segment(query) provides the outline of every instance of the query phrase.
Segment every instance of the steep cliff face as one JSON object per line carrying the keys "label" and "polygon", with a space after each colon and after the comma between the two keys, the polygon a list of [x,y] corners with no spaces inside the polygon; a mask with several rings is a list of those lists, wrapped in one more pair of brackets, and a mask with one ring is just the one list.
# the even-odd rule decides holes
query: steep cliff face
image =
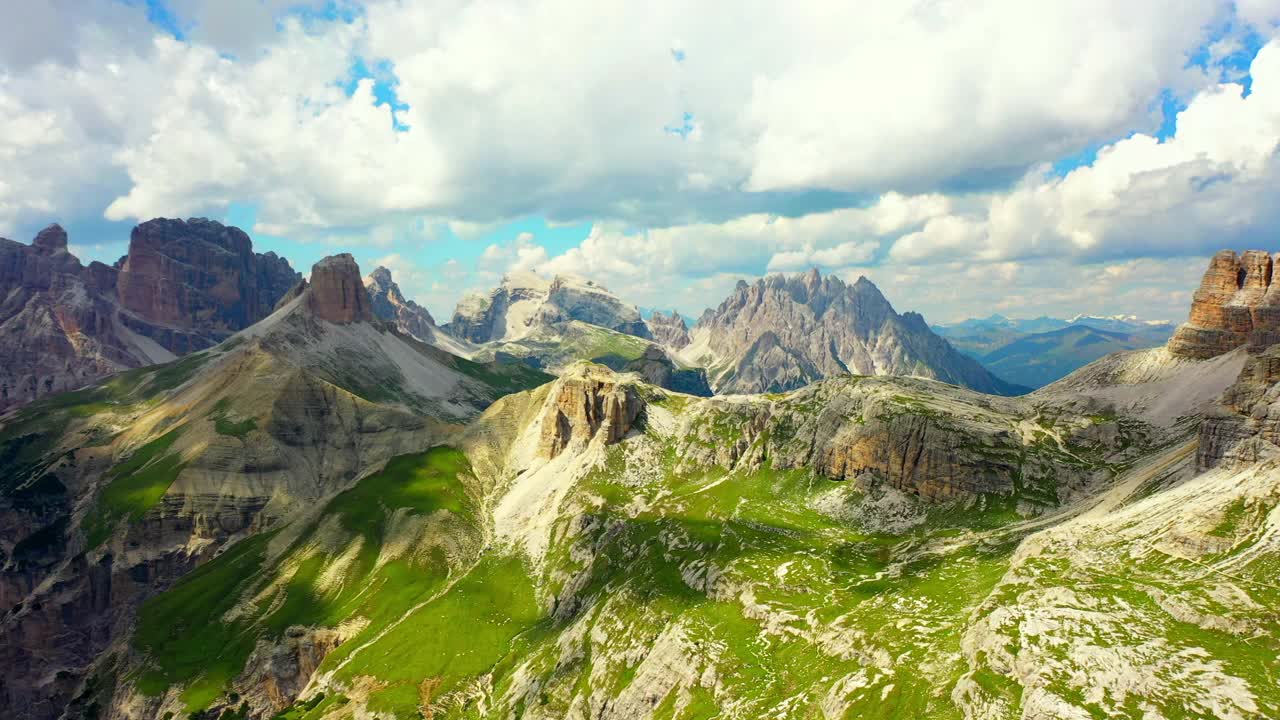
{"label": "steep cliff face", "polygon": [[689,363],[709,367],[712,386],[718,393],[749,393],[795,389],[820,378],[851,373],[865,375],[913,375],[932,378],[990,393],[1012,394],[1020,390],[991,375],[974,360],[961,354],[930,330],[920,315],[913,313],[898,314],[872,283],[863,277],[851,286],[832,276],[823,277],[815,269],[800,276],[772,275],[750,284],[740,281],[734,292],[715,310],[708,310],[693,328],[693,341],[680,354]]}
{"label": "steep cliff face", "polygon": [[67,235],[60,226],[52,225],[41,231],[31,246],[0,238],[0,411],[49,394],[73,389],[119,370],[172,359],[172,355],[159,346],[133,334],[119,322],[114,298],[117,270],[96,262],[85,268],[67,249]]}
{"label": "steep cliff face", "polygon": [[360,277],[359,267],[352,256],[346,253],[324,258],[313,266],[306,295],[308,308],[319,318],[337,324],[347,324],[355,322],[371,322],[374,318],[369,295]]}
{"label": "steep cliff face", "polygon": [[475,349],[468,343],[444,332],[437,324],[429,312],[415,302],[406,298],[392,276],[391,271],[384,267],[378,267],[363,280],[369,296],[374,317],[382,321],[390,323],[400,331],[420,341],[463,357],[470,357]]}
{"label": "steep cliff face", "polygon": [[552,459],[575,443],[583,445],[598,437],[606,446],[622,439],[632,427],[644,406],[634,385],[622,382],[608,373],[594,370],[588,366],[578,366],[573,372],[565,375],[553,388],[547,411],[549,416],[542,418],[539,454],[546,459]]}
{"label": "steep cliff face", "polygon": [[1214,256],[1194,296],[1189,319],[1176,332],[1169,344],[1170,351],[1179,356],[1195,358],[1211,358],[1247,344],[1255,331],[1259,334],[1259,343],[1266,344],[1280,329],[1280,293],[1272,289],[1274,259],[1264,251],[1251,250],[1238,255],[1234,251],[1224,250]]}
{"label": "steep cliff face", "polygon": [[460,301],[447,330],[456,337],[475,343],[518,340],[542,328],[572,321],[576,321],[647,339],[650,334],[636,307],[625,303],[608,290],[589,280],[570,276],[557,276],[549,281],[533,273],[524,272],[507,275],[498,287],[486,294],[473,294]]}
{"label": "steep cliff face", "polygon": [[55,224],[40,232],[31,246],[0,239],[0,351],[0,410],[49,394],[73,389],[114,372],[167,361],[192,351],[206,348],[269,314],[278,300],[300,278],[281,257],[253,253],[247,236],[238,229],[198,218],[187,221],[158,219],[144,223],[133,230],[129,253],[114,267],[95,262],[86,267],[67,251],[67,233]]}
{"label": "steep cliff face", "polygon": [[209,346],[267,316],[278,301],[300,277],[285,260],[272,253],[254,254],[249,236],[240,229],[202,218],[186,220],[159,218],[137,225],[131,234],[129,252],[118,265],[117,297],[122,308],[139,320],[134,330],[151,337],[177,355]]}
{"label": "steep cliff face", "polygon": [[[1141,424],[1121,426],[1114,421],[1055,409],[1047,412],[1026,401],[986,396],[926,380],[905,378],[831,378],[774,399],[752,398],[747,402],[710,399],[692,407],[676,435],[683,439],[677,455],[686,471],[707,464],[737,471],[771,467],[781,469],[810,469],[826,478],[879,483],[929,502],[972,499],[985,495],[1013,497],[1051,507],[1079,493],[1100,477],[1101,458],[1119,459],[1127,442],[1145,447],[1152,430]],[[1092,456],[1098,465],[1076,461],[1073,455]]]}
{"label": "steep cliff face", "polygon": [[691,342],[687,325],[683,317],[674,311],[666,315],[656,310],[646,322],[651,336],[658,344],[678,351],[686,346]]}

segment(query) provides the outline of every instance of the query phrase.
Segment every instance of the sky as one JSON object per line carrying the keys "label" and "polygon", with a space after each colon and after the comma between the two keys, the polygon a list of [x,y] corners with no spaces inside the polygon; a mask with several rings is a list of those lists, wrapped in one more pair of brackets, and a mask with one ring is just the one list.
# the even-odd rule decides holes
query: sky
{"label": "sky", "polygon": [[78,257],[110,262],[124,254],[132,226],[151,217],[211,217],[243,227],[259,251],[275,250],[304,272],[323,255],[350,251],[367,271],[386,264],[405,292],[445,320],[465,291],[489,289],[511,270],[583,274],[642,307],[678,310],[692,317],[719,303],[739,279],[816,267],[845,278],[870,277],[900,311],[918,310],[934,323],[999,313],[1013,317],[1134,314],[1151,319],[1182,320],[1208,256],[1222,248],[1280,250],[1280,0],[1045,0],[928,0],[876,2],[653,2],[314,0],[0,0],[0,138],[0,236],[26,241],[50,221],[63,224]]}

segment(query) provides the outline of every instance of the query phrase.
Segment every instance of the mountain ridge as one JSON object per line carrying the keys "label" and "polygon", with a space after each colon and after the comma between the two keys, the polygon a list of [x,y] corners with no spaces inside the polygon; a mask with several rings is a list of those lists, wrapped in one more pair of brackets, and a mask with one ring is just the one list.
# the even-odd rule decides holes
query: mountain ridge
{"label": "mountain ridge", "polygon": [[[862,276],[850,286],[835,276],[822,277],[816,268],[801,275],[771,275],[749,284],[742,280],[718,308],[705,311],[691,332],[692,342],[679,353],[688,363],[708,366],[716,392],[757,392],[793,389],[813,380],[848,373],[867,375],[894,374],[925,376],[994,393],[1013,394],[1025,391],[993,376],[972,359],[964,356],[929,329],[922,316],[913,312],[898,314],[871,281]],[[764,356],[771,358],[763,364],[754,361]]]}
{"label": "mountain ridge", "polygon": [[130,236],[129,252],[112,267],[96,261],[84,265],[68,251],[67,233],[56,223],[39,232],[31,246],[0,238],[0,339],[0,411],[55,392],[71,390],[112,373],[168,360],[209,347],[270,314],[275,304],[301,276],[274,253],[254,254],[249,237],[239,229],[197,217],[185,221],[159,218],[136,225]]}

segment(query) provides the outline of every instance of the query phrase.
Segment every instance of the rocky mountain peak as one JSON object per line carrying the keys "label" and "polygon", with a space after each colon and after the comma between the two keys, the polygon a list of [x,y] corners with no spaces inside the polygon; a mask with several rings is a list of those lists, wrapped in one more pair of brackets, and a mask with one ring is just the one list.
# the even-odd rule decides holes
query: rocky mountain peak
{"label": "rocky mountain peak", "polygon": [[33,246],[42,251],[50,253],[66,251],[68,243],[68,237],[66,232],[59,224],[53,223],[41,230],[34,239]]}
{"label": "rocky mountain peak", "polygon": [[204,218],[177,219],[157,218],[141,223],[132,230],[128,254],[118,262],[117,302],[129,313],[132,329],[150,337],[170,351],[179,354],[207,347],[269,315],[278,301],[300,278],[286,260],[273,254],[256,254],[249,237],[243,230]]}
{"label": "rocky mountain peak", "polygon": [[677,350],[686,347],[691,341],[687,325],[683,317],[675,311],[665,315],[660,311],[654,311],[646,323],[653,339],[661,345]]}
{"label": "rocky mountain peak", "polygon": [[994,377],[972,359],[959,353],[931,330],[918,314],[899,315],[870,280],[862,276],[852,286],[835,276],[824,276],[815,269],[799,275],[774,274],[750,283],[740,282],[733,293],[716,309],[703,314],[692,332],[693,341],[680,356],[688,363],[712,368],[712,386],[719,393],[748,393],[791,390],[821,378],[852,373],[868,375],[920,375],[984,391],[1005,394],[1018,390]]}
{"label": "rocky mountain peak", "polygon": [[350,254],[344,253],[323,258],[313,266],[309,284],[307,305],[318,318],[337,324],[346,324],[354,322],[368,322],[374,319],[369,295],[361,278],[359,266]]}
{"label": "rocky mountain peak", "polygon": [[365,278],[364,285],[370,299],[372,313],[377,319],[391,323],[401,331],[423,342],[452,349],[447,343],[441,343],[448,337],[442,335],[431,314],[427,310],[411,300],[406,299],[388,268],[380,266]]}
{"label": "rocky mountain peak", "polygon": [[531,272],[519,272],[506,275],[499,286],[487,293],[472,293],[460,301],[446,329],[457,338],[476,343],[520,339],[537,328],[572,321],[577,321],[648,339],[649,330],[636,307],[624,302],[606,288],[592,281],[573,275],[558,275],[550,280]]}
{"label": "rocky mountain peak", "polygon": [[1263,346],[1272,343],[1267,340],[1280,332],[1280,292],[1272,281],[1276,260],[1265,251],[1251,250],[1237,255],[1236,251],[1224,250],[1214,255],[1194,296],[1188,321],[1179,327],[1168,346],[1171,353],[1186,357],[1204,359],[1220,355],[1247,344]]}

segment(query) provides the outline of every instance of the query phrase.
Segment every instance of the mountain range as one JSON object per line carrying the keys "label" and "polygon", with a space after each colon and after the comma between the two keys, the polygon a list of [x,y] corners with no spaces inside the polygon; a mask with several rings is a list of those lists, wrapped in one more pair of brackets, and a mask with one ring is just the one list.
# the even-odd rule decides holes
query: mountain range
{"label": "mountain range", "polygon": [[1129,314],[1103,317],[1079,315],[1069,320],[1042,316],[1034,319],[1010,319],[997,314],[984,318],[974,318],[947,325],[933,325],[932,329],[963,353],[977,360],[994,374],[1023,386],[1038,388],[1050,383],[1091,362],[1114,352],[1154,347],[1164,344],[1173,334],[1176,326],[1169,322],[1143,320]]}
{"label": "mountain range", "polygon": [[[243,289],[263,278],[255,263],[207,287],[165,291],[199,313],[152,310],[153,336],[203,338],[180,358],[114,373],[73,391],[44,393],[0,416],[0,715],[24,720],[149,718],[339,720],[362,718],[885,718],[1274,717],[1280,715],[1280,591],[1280,289],[1268,254],[1224,252],[1213,258],[1185,323],[1165,346],[1113,353],[1023,397],[931,330],[916,313],[897,313],[873,285],[811,273],[747,282],[690,328],[675,314],[648,317],[590,280],[512,275],[492,292],[464,299],[446,326],[405,298],[384,268],[364,277],[350,254],[325,258],[267,302]],[[234,255],[159,253],[196,262],[119,263],[140,278],[206,278],[198,263]],[[70,288],[90,273],[47,236],[21,251],[23,267],[60,263]],[[112,322],[133,322],[141,305],[87,284]],[[50,308],[75,295],[22,285],[23,307]]]}
{"label": "mountain range", "polygon": [[268,315],[281,297],[302,277],[274,253],[254,254],[249,237],[239,229],[203,219],[173,220],[161,218],[142,223],[131,234],[128,253],[112,266],[94,261],[85,267],[68,249],[68,234],[56,224],[43,229],[29,246],[0,237],[0,388],[0,410],[29,402],[42,396],[76,388],[115,372],[172,360],[181,355],[207,348]]}

